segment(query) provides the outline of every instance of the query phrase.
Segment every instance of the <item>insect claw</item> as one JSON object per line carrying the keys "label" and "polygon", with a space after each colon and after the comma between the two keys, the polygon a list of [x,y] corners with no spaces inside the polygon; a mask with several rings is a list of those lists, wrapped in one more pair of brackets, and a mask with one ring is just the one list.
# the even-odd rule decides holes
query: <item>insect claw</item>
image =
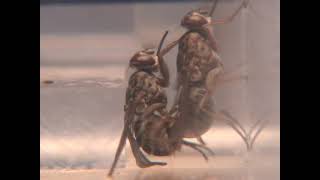
{"label": "insect claw", "polygon": [[136,164],[141,168],[146,168],[157,165],[162,166],[164,166],[168,164],[165,162],[149,162],[151,161],[146,162],[142,162],[136,161]]}
{"label": "insect claw", "polygon": [[153,162],[153,166],[154,165],[166,166],[168,164],[165,162]]}

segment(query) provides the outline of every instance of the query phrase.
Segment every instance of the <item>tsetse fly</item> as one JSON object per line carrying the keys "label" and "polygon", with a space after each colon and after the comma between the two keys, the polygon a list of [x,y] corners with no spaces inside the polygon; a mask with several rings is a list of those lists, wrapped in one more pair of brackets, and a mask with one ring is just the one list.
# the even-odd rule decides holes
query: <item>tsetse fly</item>
{"label": "tsetse fly", "polygon": [[218,48],[213,31],[212,25],[228,23],[232,21],[240,11],[243,8],[247,6],[249,0],[244,0],[231,16],[227,18],[219,20],[212,19],[213,14],[218,2],[217,0],[213,2],[210,12],[202,9],[193,10],[187,13],[181,20],[181,26],[187,29],[187,32],[182,35],[178,40],[172,42],[160,52],[161,56],[167,53],[178,44],[178,52],[176,64],[177,76],[177,100],[175,105],[178,110],[178,119],[172,128],[174,129],[175,136],[179,136],[185,138],[197,138],[200,143],[206,145],[201,136],[210,129],[214,120],[220,118],[224,120],[239,134],[246,144],[248,144],[247,134],[242,125],[225,110],[219,112],[215,110],[214,102],[212,97],[219,82],[221,82],[221,77],[223,73],[223,64],[219,54]]}

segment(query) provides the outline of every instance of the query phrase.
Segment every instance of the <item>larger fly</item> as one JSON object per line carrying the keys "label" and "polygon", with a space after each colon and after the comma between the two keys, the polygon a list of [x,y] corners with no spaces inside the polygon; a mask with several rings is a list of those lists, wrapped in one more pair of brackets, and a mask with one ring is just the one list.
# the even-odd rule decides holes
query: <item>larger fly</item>
{"label": "larger fly", "polygon": [[181,20],[181,26],[187,29],[187,32],[182,35],[179,39],[171,43],[161,51],[160,55],[164,55],[177,45],[178,45],[178,52],[176,64],[177,72],[177,100],[175,105],[178,110],[177,122],[173,125],[174,135],[186,138],[197,138],[200,143],[205,144],[201,137],[206,132],[210,129],[214,119],[223,118],[242,138],[248,146],[248,142],[247,133],[238,121],[225,111],[217,112],[212,97],[216,88],[220,78],[223,73],[223,64],[219,55],[218,47],[213,32],[212,25],[228,23],[232,21],[240,11],[242,8],[247,6],[249,0],[243,0],[241,4],[230,17],[220,20],[215,20],[211,18],[218,2],[217,0],[213,2],[210,12],[202,9],[193,10],[187,13]]}

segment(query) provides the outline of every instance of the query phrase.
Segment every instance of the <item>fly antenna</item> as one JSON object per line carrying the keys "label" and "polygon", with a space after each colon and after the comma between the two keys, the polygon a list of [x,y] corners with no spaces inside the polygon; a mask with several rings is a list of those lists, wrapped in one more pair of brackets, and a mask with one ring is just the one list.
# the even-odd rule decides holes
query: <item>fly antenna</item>
{"label": "fly antenna", "polygon": [[169,31],[167,31],[169,30],[165,31],[164,35],[163,35],[158,47],[157,53],[157,57],[159,55],[164,41]]}
{"label": "fly antenna", "polygon": [[218,3],[218,0],[213,0],[213,4],[209,13],[210,18],[213,14],[215,10]]}

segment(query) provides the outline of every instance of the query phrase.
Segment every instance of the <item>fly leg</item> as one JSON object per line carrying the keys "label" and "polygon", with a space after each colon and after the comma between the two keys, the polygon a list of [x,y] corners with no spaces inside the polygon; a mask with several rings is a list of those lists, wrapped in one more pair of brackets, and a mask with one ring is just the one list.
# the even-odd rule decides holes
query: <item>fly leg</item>
{"label": "fly leg", "polygon": [[200,144],[205,145],[206,145],[206,144],[200,135],[198,138],[197,136],[197,140]]}
{"label": "fly leg", "polygon": [[129,128],[128,129],[128,124],[129,123],[125,122],[125,126],[123,130],[122,134],[116,153],[114,160],[110,169],[108,173],[108,176],[111,177],[113,173],[120,156],[123,149],[126,143],[126,139],[128,138],[130,143],[133,154],[136,160],[136,164],[141,168],[144,168],[156,165],[166,165],[166,163],[162,162],[150,162],[144,155],[140,150],[138,145],[131,132]]}
{"label": "fly leg", "polygon": [[247,74],[242,74],[244,68],[247,68],[244,66],[239,67],[235,70],[229,72],[225,72],[220,57],[214,53],[216,57],[215,59],[217,60],[219,65],[215,68],[209,71],[207,74],[205,82],[205,87],[207,91],[204,95],[203,99],[202,100],[199,104],[199,108],[201,109],[204,105],[209,96],[213,95],[215,92],[217,87],[220,87],[224,85],[224,84],[231,83],[235,81],[243,80],[247,80],[248,77]]}
{"label": "fly leg", "polygon": [[[250,137],[249,150],[252,150],[253,146],[253,145],[255,141],[258,136],[266,126],[267,125],[269,121],[266,121],[261,120],[257,121],[251,129],[248,134],[249,139]],[[257,129],[257,130],[254,134],[254,130]]]}
{"label": "fly leg", "polygon": [[202,112],[206,113],[209,117],[210,116],[215,119],[219,118],[225,121],[225,123],[229,126],[234,130],[235,130],[237,134],[241,137],[241,139],[245,142],[247,150],[251,149],[250,148],[249,136],[248,135],[244,128],[239,122],[237,119],[232,116],[226,111],[222,111],[213,113],[206,110],[207,109],[202,109]]}
{"label": "fly leg", "polygon": [[212,155],[214,155],[214,152],[209,148],[203,145],[190,142],[183,140],[182,139],[182,144],[192,148],[199,152],[200,153],[201,153],[205,160],[208,161],[208,158],[207,155],[202,151],[205,150],[208,152]]}
{"label": "fly leg", "polygon": [[185,145],[192,148],[193,149],[194,149],[200,153],[206,161],[208,161],[208,157],[207,156],[201,149],[196,146],[193,146],[189,144],[183,144]]}
{"label": "fly leg", "polygon": [[249,0],[243,0],[239,7],[235,10],[233,14],[226,18],[217,20],[213,20],[211,23],[212,25],[217,24],[224,24],[232,22],[237,15],[238,15],[242,8],[246,8],[248,6],[249,2]]}
{"label": "fly leg", "polygon": [[223,118],[229,126],[233,128],[240,136],[242,138],[246,145],[247,150],[251,149],[250,148],[249,137],[247,133],[243,127],[239,122],[239,121],[232,116],[226,111],[221,111],[221,113],[223,116]]}
{"label": "fly leg", "polygon": [[[152,162],[148,159],[145,156],[142,152],[141,153],[140,147],[135,138],[130,127],[130,126],[132,123],[133,118],[132,117],[129,119],[130,118],[126,118],[130,120],[131,121],[125,121],[125,126],[128,134],[128,138],[130,143],[131,149],[136,161],[136,163],[140,168],[144,168],[156,165],[160,165],[163,166],[167,164],[164,162]],[[152,109],[156,109],[160,108],[164,106],[163,104],[159,103],[160,104],[156,104],[153,106],[149,107],[143,115],[143,117],[146,117],[152,113]],[[128,113],[129,115],[134,116],[133,113],[134,115],[135,108],[131,108],[131,113]],[[137,99],[139,99],[138,97]],[[137,102],[139,102],[138,100]]]}
{"label": "fly leg", "polygon": [[126,110],[125,117],[124,126],[122,134],[120,140],[116,153],[114,160],[110,169],[107,176],[111,177],[113,173],[120,156],[126,143],[126,139],[128,138],[130,143],[131,148],[134,156],[136,160],[136,164],[140,167],[143,168],[152,166],[157,165],[166,165],[166,163],[162,162],[152,162],[147,159],[144,155],[139,148],[139,146],[134,137],[130,128],[130,126],[134,118],[134,115],[135,109],[131,107]]}
{"label": "fly leg", "polygon": [[205,150],[211,154],[211,155],[215,155],[215,154],[211,149],[204,145],[198,144],[184,140],[182,140],[182,143],[185,145],[187,145],[201,148]]}
{"label": "fly leg", "polygon": [[175,97],[173,104],[170,110],[169,109],[169,114],[171,115],[178,112],[179,110],[179,104],[180,100],[183,87],[181,86],[179,86],[178,90]]}
{"label": "fly leg", "polygon": [[205,85],[205,89],[203,89],[202,96],[197,108],[196,111],[197,112],[199,113],[201,109],[203,109],[205,105],[210,99],[213,94],[216,87],[219,76],[221,73],[223,69],[222,70],[222,66],[215,68],[210,71],[209,72],[207,75]]}
{"label": "fly leg", "polygon": [[139,146],[131,131],[129,132],[128,133],[128,137],[131,147],[133,154],[136,160],[136,164],[141,168],[146,168],[151,166],[158,165],[163,166],[167,164],[168,163],[162,162],[153,162],[151,161],[147,158],[145,156],[141,151]]}

